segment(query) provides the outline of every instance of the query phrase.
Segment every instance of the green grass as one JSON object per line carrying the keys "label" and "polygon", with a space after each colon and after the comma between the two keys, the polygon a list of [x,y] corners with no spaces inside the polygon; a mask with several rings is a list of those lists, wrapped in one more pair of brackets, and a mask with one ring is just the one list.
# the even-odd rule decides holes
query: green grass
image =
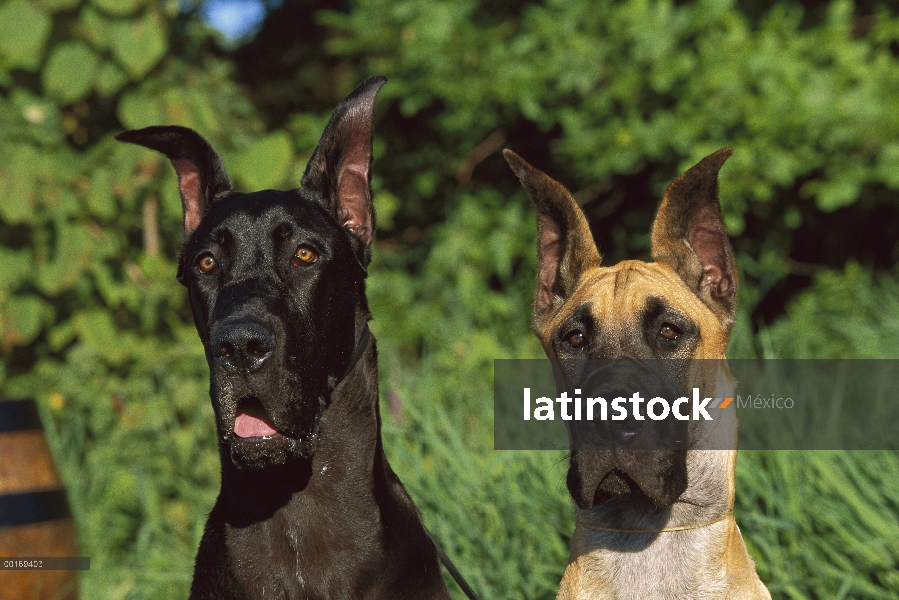
{"label": "green grass", "polygon": [[[452,392],[444,391],[448,405],[436,404],[432,387],[440,384],[427,368],[409,375],[398,391],[404,405],[397,424],[385,406],[385,443],[391,462],[420,508],[427,523],[465,575],[484,598],[553,598],[567,559],[574,514],[564,483],[567,464],[563,453],[548,451],[494,451],[490,449],[492,426],[492,390],[480,391],[480,417],[466,421],[464,412],[456,408]],[[899,452],[745,451],[738,456],[736,516],[761,577],[776,598],[899,598]]]}
{"label": "green grass", "polygon": [[736,515],[751,555],[755,558],[760,576],[776,598],[899,598],[899,455],[894,452],[863,451],[853,452],[823,451],[745,451],[738,456]]}

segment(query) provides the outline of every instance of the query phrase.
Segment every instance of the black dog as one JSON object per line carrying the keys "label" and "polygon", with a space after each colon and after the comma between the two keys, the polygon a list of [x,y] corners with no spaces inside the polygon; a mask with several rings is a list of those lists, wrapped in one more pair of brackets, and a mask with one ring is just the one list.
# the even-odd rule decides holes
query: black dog
{"label": "black dog", "polygon": [[120,133],[116,138],[165,153],[177,171],[184,212],[185,239],[178,278],[187,287],[197,329],[204,344],[211,373],[210,393],[217,423],[222,467],[222,489],[208,520],[196,560],[190,598],[448,598],[436,554],[418,512],[384,456],[381,442],[375,341],[366,326],[370,316],[364,292],[374,221],[370,183],[373,100],[386,79],[378,76],[365,82],[336,108],[297,190],[235,193],[218,154],[201,136],[186,127],[153,127]]}

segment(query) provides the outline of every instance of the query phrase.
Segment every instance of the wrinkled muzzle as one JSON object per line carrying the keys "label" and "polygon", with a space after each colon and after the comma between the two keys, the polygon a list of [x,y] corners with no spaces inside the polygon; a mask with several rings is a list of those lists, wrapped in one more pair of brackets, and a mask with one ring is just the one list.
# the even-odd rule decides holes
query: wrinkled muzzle
{"label": "wrinkled muzzle", "polygon": [[618,495],[643,495],[658,507],[669,507],[687,488],[686,451],[688,444],[688,422],[672,418],[654,419],[648,415],[648,404],[654,397],[669,400],[686,395],[686,387],[676,384],[680,378],[672,361],[617,360],[588,360],[574,368],[570,364],[563,369],[577,382],[569,392],[576,392],[582,403],[581,420],[567,421],[572,451],[567,481],[569,491],[579,507],[587,509]]}

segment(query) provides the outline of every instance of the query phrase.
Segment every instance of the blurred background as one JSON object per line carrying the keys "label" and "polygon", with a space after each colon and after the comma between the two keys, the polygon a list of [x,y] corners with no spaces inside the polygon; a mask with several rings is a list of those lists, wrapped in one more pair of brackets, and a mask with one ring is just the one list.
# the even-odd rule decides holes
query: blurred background
{"label": "blurred background", "polygon": [[[81,553],[92,558],[78,585],[83,598],[140,599],[186,597],[201,530],[218,490],[219,469],[205,361],[175,269],[182,227],[175,175],[167,160],[152,152],[114,142],[111,134],[126,128],[173,123],[195,128],[217,146],[239,190],[294,187],[334,106],[368,75],[389,77],[377,101],[374,177],[377,232],[368,288],[379,346],[385,445],[389,459],[443,546],[483,598],[553,598],[566,561],[574,519],[565,487],[566,453],[493,451],[492,360],[543,356],[530,327],[535,259],[535,223],[528,199],[497,151],[507,146],[569,187],[584,208],[606,262],[649,257],[649,226],[665,185],[700,158],[726,145],[735,148],[721,175],[721,201],[741,270],[740,313],[728,356],[778,358],[899,358],[899,8],[889,1],[692,0],[547,0],[541,3],[461,0],[0,0],[0,392],[7,397],[35,397],[71,505]],[[737,517],[759,573],[776,598],[899,598],[899,454],[884,452],[742,452],[738,462]]]}

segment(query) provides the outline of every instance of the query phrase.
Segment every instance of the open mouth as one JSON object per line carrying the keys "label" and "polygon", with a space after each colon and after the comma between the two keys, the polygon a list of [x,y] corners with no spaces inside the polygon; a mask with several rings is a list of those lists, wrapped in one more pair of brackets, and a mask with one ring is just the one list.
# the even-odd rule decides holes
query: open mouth
{"label": "open mouth", "polygon": [[280,435],[257,397],[250,396],[240,400],[237,408],[234,426],[234,433],[236,437],[244,439],[257,438],[268,439]]}
{"label": "open mouth", "polygon": [[272,417],[266,410],[258,397],[247,395],[237,402],[232,429],[223,438],[229,447],[232,461],[238,468],[264,469],[272,466],[283,465],[297,458],[311,458],[319,442],[317,421],[307,430],[300,429],[298,433],[292,432],[289,423],[280,427],[288,427],[287,431],[280,430]]}

